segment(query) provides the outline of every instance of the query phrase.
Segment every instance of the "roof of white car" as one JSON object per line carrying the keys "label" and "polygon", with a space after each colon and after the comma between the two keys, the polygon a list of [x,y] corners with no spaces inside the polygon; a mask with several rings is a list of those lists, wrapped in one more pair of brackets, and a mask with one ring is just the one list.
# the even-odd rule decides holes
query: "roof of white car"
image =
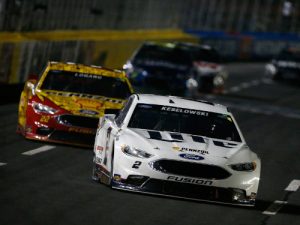
{"label": "roof of white car", "polygon": [[161,105],[173,107],[184,108],[199,110],[214,112],[218,113],[227,114],[229,113],[226,106],[204,100],[198,99],[189,99],[181,97],[175,96],[166,96],[150,94],[135,94],[137,95],[138,103]]}

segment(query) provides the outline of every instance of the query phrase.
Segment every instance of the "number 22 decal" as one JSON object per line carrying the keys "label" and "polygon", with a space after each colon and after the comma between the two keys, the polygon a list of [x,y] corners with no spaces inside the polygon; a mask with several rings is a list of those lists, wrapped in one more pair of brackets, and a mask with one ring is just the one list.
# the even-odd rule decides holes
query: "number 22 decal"
{"label": "number 22 decal", "polygon": [[132,166],[132,168],[139,169],[139,168],[142,163],[141,161],[135,161],[135,162]]}

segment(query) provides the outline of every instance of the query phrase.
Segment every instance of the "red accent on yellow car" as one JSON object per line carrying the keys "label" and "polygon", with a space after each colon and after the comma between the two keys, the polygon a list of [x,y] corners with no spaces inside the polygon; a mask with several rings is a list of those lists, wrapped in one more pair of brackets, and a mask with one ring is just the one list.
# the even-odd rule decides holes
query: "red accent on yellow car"
{"label": "red accent on yellow car", "polygon": [[31,79],[26,82],[20,97],[18,121],[18,127],[17,131],[26,137],[24,138],[53,142],[84,146],[92,146],[96,129],[98,125],[99,118],[106,113],[115,113],[122,108],[127,99],[133,92],[132,87],[124,72],[100,67],[71,63],[53,62],[49,62],[38,80]]}

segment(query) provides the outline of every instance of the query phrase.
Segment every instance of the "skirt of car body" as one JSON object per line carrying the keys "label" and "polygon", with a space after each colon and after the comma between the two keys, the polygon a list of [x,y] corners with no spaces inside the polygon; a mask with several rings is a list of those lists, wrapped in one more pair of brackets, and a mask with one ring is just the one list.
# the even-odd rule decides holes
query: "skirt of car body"
{"label": "skirt of car body", "polygon": [[254,206],[259,183],[261,162],[257,155],[249,149],[233,116],[226,107],[212,103],[188,100],[177,97],[148,95],[132,95],[117,118],[104,117],[100,119],[100,127],[97,131],[94,148],[93,169],[93,179],[107,184],[117,189],[184,198],[250,206]]}

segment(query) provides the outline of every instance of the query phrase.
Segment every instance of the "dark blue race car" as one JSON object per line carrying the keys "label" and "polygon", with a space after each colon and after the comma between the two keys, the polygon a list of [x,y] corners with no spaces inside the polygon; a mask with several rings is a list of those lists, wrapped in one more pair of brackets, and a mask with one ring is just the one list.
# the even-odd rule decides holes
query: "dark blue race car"
{"label": "dark blue race car", "polygon": [[208,92],[219,93],[223,91],[224,87],[224,82],[227,76],[227,74],[221,64],[220,56],[216,50],[209,46],[196,44],[178,42],[172,43],[163,43],[145,42],[141,47],[137,49],[133,55],[123,67],[132,83],[137,86],[154,88],[162,90],[166,90],[174,94],[184,93],[191,96],[198,92]]}

